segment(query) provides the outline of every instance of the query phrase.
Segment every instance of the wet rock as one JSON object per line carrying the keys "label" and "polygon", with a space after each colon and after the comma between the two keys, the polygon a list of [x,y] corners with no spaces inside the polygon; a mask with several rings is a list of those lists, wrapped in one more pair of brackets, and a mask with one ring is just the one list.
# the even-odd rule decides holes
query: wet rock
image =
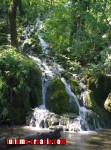
{"label": "wet rock", "polygon": [[56,125],[58,126],[50,126],[49,129],[52,130],[57,130],[55,129],[62,131],[64,130],[64,126],[60,125]]}
{"label": "wet rock", "polygon": [[64,127],[64,131],[69,131],[69,128],[68,127]]}
{"label": "wet rock", "polygon": [[39,125],[40,128],[48,128],[49,127],[47,119],[43,119],[43,121],[42,119]]}
{"label": "wet rock", "polygon": [[40,124],[39,125],[40,128],[44,128],[44,120],[41,120]]}
{"label": "wet rock", "polygon": [[47,119],[45,119],[44,122],[44,128],[48,128],[49,127]]}
{"label": "wet rock", "polygon": [[91,91],[86,91],[82,93],[83,105],[87,108],[93,110],[94,109],[94,105],[93,102],[94,104],[92,95]]}
{"label": "wet rock", "polygon": [[58,128],[55,126],[50,126],[49,129],[52,130],[54,130]]}
{"label": "wet rock", "polygon": [[65,128],[61,125],[58,125],[57,128],[58,129],[61,131],[65,130],[63,129]]}
{"label": "wet rock", "polygon": [[62,81],[58,78],[54,78],[50,84],[48,86],[46,96],[46,108],[55,113],[59,114],[66,113],[68,110],[68,102],[69,104],[68,99],[68,95],[66,91],[65,86]]}
{"label": "wet rock", "polygon": [[70,97],[70,102],[69,106],[70,112],[79,114],[79,109],[77,103],[75,102],[73,97]]}
{"label": "wet rock", "polygon": [[50,112],[50,111],[38,108],[35,108],[37,109],[33,109],[35,110],[29,114],[30,115],[26,117],[26,124],[31,126],[33,127],[46,128],[50,127],[48,128],[52,130],[56,129],[60,129],[63,130],[64,126],[67,126],[67,124],[72,123],[73,123],[74,120],[78,115],[74,113],[67,113],[61,116],[57,114]]}
{"label": "wet rock", "polygon": [[69,130],[70,131],[79,132],[81,127],[79,125],[75,124],[71,124],[68,126]]}
{"label": "wet rock", "polygon": [[78,128],[74,128],[74,132],[79,132],[81,130]]}
{"label": "wet rock", "polygon": [[59,119],[54,117],[52,117],[51,120],[51,125],[59,125]]}
{"label": "wet rock", "polygon": [[79,116],[75,113],[67,113],[66,116],[67,117],[71,119],[74,119],[78,117]]}

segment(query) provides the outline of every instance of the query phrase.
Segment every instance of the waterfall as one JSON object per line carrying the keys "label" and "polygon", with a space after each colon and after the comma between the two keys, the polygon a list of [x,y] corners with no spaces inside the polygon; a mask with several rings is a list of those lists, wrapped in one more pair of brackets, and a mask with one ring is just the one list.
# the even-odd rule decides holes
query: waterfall
{"label": "waterfall", "polygon": [[42,49],[42,52],[45,56],[45,58],[40,59],[39,57],[31,56],[33,55],[28,55],[30,58],[34,60],[42,71],[42,75],[41,79],[42,85],[42,98],[43,104],[37,108],[36,108],[32,118],[30,119],[30,123],[28,123],[32,126],[40,127],[45,128],[43,127],[48,127],[47,123],[47,119],[51,118],[54,114],[55,113],[52,113],[47,110],[46,109],[46,98],[47,88],[49,84],[54,77],[57,77],[61,79],[61,80],[64,84],[67,92],[69,96],[69,100],[72,99],[76,103],[79,110],[79,115],[74,119],[70,123],[70,118],[67,124],[69,124],[70,127],[71,125],[71,129],[68,130],[75,130],[75,128],[79,129],[79,131],[85,130],[90,131],[88,130],[93,130],[97,129],[101,127],[99,122],[100,118],[99,117],[96,113],[91,110],[90,110],[83,106],[80,106],[77,96],[71,91],[71,88],[69,84],[68,85],[65,79],[60,77],[60,72],[64,70],[61,66],[54,61],[54,57],[53,59],[49,56],[48,55],[49,47],[49,43],[45,42],[40,33],[40,31],[43,27],[43,24],[41,20],[40,22],[40,18],[37,18],[37,23],[34,25],[30,25],[24,28],[22,34],[22,35],[24,38],[25,39],[20,46],[21,51],[22,50],[24,46],[24,43],[28,41],[31,36],[31,32],[36,31],[35,34],[39,38],[40,42],[40,45]]}
{"label": "waterfall", "polygon": [[[73,97],[73,99],[76,103],[79,109],[79,116],[75,119],[77,120],[74,120],[73,124],[76,124],[76,126],[79,126],[79,130],[86,130],[88,131],[94,129],[94,130],[100,128],[101,128],[99,119],[100,119],[98,115],[94,112],[91,110],[86,109],[88,108],[82,107],[80,106],[77,96],[72,92],[69,84],[67,84],[64,78],[61,78],[61,80],[64,84],[66,88],[67,94],[68,92],[69,97]],[[89,121],[88,123],[88,121],[89,117],[93,123],[93,128],[90,123]]]}
{"label": "waterfall", "polygon": [[40,41],[40,46],[41,44],[43,54],[48,55],[48,51],[49,43],[45,42],[39,34],[38,37]]}
{"label": "waterfall", "polygon": [[80,107],[78,100],[76,96],[71,90],[70,85],[67,84],[64,78],[61,78],[61,80],[64,84],[66,88],[66,90],[69,96],[74,98],[72,99],[77,102],[76,103],[79,109]]}

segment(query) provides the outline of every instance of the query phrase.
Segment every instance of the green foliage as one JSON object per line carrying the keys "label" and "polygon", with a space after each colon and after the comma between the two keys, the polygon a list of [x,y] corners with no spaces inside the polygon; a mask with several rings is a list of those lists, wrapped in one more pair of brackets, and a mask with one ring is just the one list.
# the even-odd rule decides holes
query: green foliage
{"label": "green foliage", "polygon": [[[0,113],[4,114],[2,115],[4,116],[8,116],[16,119],[17,122],[23,121],[26,114],[29,110],[30,107],[35,107],[41,103],[41,74],[36,64],[31,60],[27,57],[23,56],[21,53],[17,52],[17,50],[12,48],[7,50],[1,48],[2,50],[2,52],[0,54],[0,98]],[[22,111],[22,115],[21,113]]]}
{"label": "green foliage", "polygon": [[68,93],[67,95],[65,87],[64,85],[60,79],[56,78],[54,78],[50,85],[48,87],[47,93],[46,104],[47,108],[53,112],[60,114],[65,113],[68,109]]}
{"label": "green foliage", "polygon": [[77,0],[76,2],[72,0],[72,5],[66,5],[66,1],[59,2],[57,1],[56,5],[53,6],[53,11],[48,14],[47,15],[48,19],[46,19],[45,25],[45,29],[46,31],[44,36],[49,42],[50,40],[50,49],[51,54],[56,54],[59,59],[61,54],[61,60],[63,60],[62,57],[68,58],[69,59],[67,63],[66,62],[64,66],[68,66],[66,67],[69,68],[69,62],[71,65],[71,70],[74,70],[75,66],[76,65],[72,65],[75,61],[73,60],[79,61],[82,65],[86,65],[88,63],[100,61],[100,59],[95,61],[95,57],[98,56],[98,57],[101,55],[100,52],[107,48],[110,42],[109,39],[109,35],[105,38],[102,37],[106,34],[109,34],[110,29],[110,25],[108,19],[109,19],[109,15],[110,5],[107,5],[111,2],[98,1],[100,2],[88,1],[81,1]]}
{"label": "green foliage", "polygon": [[73,56],[71,56],[71,52],[70,54],[67,58],[67,55],[61,54],[56,56],[57,58],[58,63],[62,65],[66,70],[67,72],[76,73],[80,73],[82,69],[82,67],[79,61],[78,62],[75,58],[75,61]]}
{"label": "green foliage", "polygon": [[[73,73],[80,73],[85,69],[86,78],[88,85],[88,87],[94,91],[94,97],[99,105],[103,105],[104,100],[106,97],[110,89],[110,79],[103,75],[111,73],[111,21],[110,23],[111,18],[110,14],[111,6],[111,1],[97,0],[82,1],[78,0],[72,0],[70,4],[68,0],[58,0],[54,1],[44,0],[22,0],[23,7],[24,11],[24,16],[21,17],[17,11],[17,21],[19,44],[21,44],[21,38],[22,29],[28,24],[34,24],[36,20],[35,20],[39,15],[44,24],[43,32],[41,33],[46,41],[49,41],[50,47],[49,54],[54,56],[59,63],[65,68],[68,73],[64,75],[70,82],[73,91],[77,94],[81,91],[79,91],[78,83],[74,80],[69,80]],[[21,107],[26,107],[23,110],[23,115],[29,109],[30,105],[33,107],[41,103],[41,89],[40,74],[38,69],[34,62],[23,56],[15,50],[3,50],[7,47],[2,46],[0,49],[0,102],[0,109],[1,113],[5,116],[13,114],[19,118],[18,120],[21,119],[20,115]],[[48,102],[49,108],[58,113],[62,113],[66,111],[67,99],[67,95],[64,88],[64,85],[56,79],[51,83],[51,89],[49,89],[51,92],[48,97]],[[8,23],[8,9],[12,1],[5,0],[1,0],[0,11],[0,45],[7,44],[7,35],[9,32],[8,26],[5,25]],[[34,47],[34,52],[40,55],[41,50],[38,44],[40,42],[33,32],[30,38],[25,44],[24,49],[25,53],[29,52],[30,47]],[[14,108],[18,108],[17,112],[14,111]],[[63,96],[65,101],[63,104]],[[58,105],[54,105],[56,101]],[[89,102],[90,104],[90,98],[88,98]],[[49,102],[53,105],[51,106]]]}
{"label": "green foliage", "polygon": [[46,35],[48,39],[50,42],[50,47],[52,51],[56,51],[55,52],[60,54],[62,52],[66,49],[69,44],[70,26],[70,10],[69,8],[64,6],[64,2],[62,3],[57,3],[55,7],[53,7],[53,11],[49,14],[48,18],[45,23],[46,33]]}
{"label": "green foliage", "polygon": [[0,45],[8,44],[7,35],[9,33],[9,29],[8,25],[4,23],[2,19],[0,19]]}

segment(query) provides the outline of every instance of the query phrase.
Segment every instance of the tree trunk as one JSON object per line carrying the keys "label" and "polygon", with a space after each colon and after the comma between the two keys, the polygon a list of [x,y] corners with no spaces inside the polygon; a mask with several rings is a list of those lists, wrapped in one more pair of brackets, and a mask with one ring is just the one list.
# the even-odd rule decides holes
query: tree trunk
{"label": "tree trunk", "polygon": [[10,7],[9,12],[9,17],[10,27],[11,41],[11,45],[17,47],[18,47],[17,35],[16,22],[16,17],[17,5],[16,1],[18,0],[13,0],[13,2]]}
{"label": "tree trunk", "polygon": [[20,15],[23,15],[24,13],[22,5],[22,1],[20,0],[18,2],[18,3]]}
{"label": "tree trunk", "polygon": [[9,15],[10,29],[11,41],[11,45],[15,47],[18,47],[17,32],[16,21],[16,17],[17,7],[19,7],[20,14],[22,15],[23,14],[22,1],[20,0],[13,0],[13,2],[10,6],[9,11]]}

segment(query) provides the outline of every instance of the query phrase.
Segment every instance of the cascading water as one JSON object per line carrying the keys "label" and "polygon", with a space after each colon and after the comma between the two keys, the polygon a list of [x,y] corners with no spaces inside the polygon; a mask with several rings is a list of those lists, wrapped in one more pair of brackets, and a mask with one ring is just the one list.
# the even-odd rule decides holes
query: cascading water
{"label": "cascading water", "polygon": [[[59,117],[52,113],[47,110],[46,109],[46,98],[47,88],[49,84],[54,77],[57,77],[61,79],[61,80],[64,84],[66,88],[66,90],[69,96],[69,101],[73,99],[74,102],[76,103],[79,110],[79,115],[74,119],[70,123],[70,119],[68,120],[67,125],[68,127],[68,125],[72,126],[71,129],[69,128],[70,131],[71,130],[75,131],[76,127],[79,131],[84,130],[93,130],[97,129],[101,127],[99,123],[100,118],[99,117],[96,113],[91,110],[86,109],[88,108],[82,107],[80,105],[77,97],[71,90],[70,85],[67,84],[64,78],[60,78],[60,73],[63,69],[64,70],[61,66],[54,62],[54,59],[50,58],[48,55],[48,51],[49,43],[45,42],[40,34],[40,31],[42,27],[43,29],[43,25],[39,18],[37,18],[37,22],[36,25],[32,25],[25,27],[23,32],[22,35],[23,36],[25,40],[24,41],[21,45],[20,48],[23,49],[24,45],[25,42],[28,41],[31,36],[31,32],[36,31],[35,34],[36,35],[37,35],[40,41],[40,45],[42,48],[42,52],[45,56],[45,58],[43,60],[36,57],[32,56],[29,55],[30,58],[34,60],[42,71],[42,96],[43,104],[38,108],[36,108],[34,113],[33,114],[33,118],[31,115],[29,118],[30,122],[29,125],[43,128],[48,127],[48,122],[47,120],[54,116]],[[61,121],[60,117],[58,118],[59,122]],[[27,34],[25,33],[26,31],[27,33]]]}
{"label": "cascading water", "polygon": [[[76,103],[79,109],[79,116],[75,119],[73,123],[74,125],[79,127],[79,130],[86,130],[88,131],[93,129],[94,130],[102,127],[100,126],[99,122],[99,118],[100,119],[98,115],[92,111],[85,108],[86,107],[81,107],[78,100],[77,96],[72,92],[70,87],[66,82],[64,78],[61,78],[61,79],[64,84],[66,88],[66,90],[67,92],[70,98],[71,96]],[[92,121],[93,127],[91,125],[89,121],[88,123],[88,119],[90,119]],[[97,125],[96,123],[97,121]]]}

